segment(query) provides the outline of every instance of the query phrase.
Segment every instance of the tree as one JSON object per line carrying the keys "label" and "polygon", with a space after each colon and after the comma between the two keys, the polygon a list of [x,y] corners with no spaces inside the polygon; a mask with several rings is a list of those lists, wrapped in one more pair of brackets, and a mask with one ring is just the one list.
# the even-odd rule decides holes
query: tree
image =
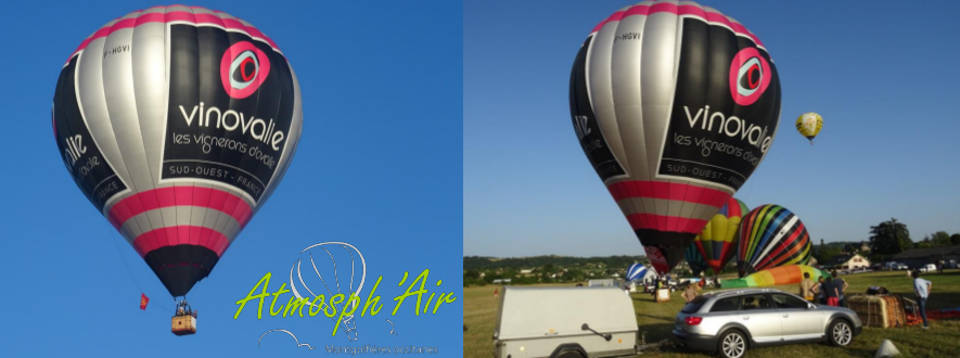
{"label": "tree", "polygon": [[960,245],[960,233],[956,233],[950,236],[950,241],[951,245]]}
{"label": "tree", "polygon": [[947,232],[943,231],[938,231],[932,235],[931,241],[934,247],[943,247],[951,245],[951,241],[950,236]]}
{"label": "tree", "polygon": [[909,232],[906,225],[897,221],[894,217],[889,220],[882,222],[875,226],[871,226],[870,231],[871,235],[869,239],[870,241],[871,250],[877,254],[884,255],[894,255],[912,247],[912,242],[909,236]]}

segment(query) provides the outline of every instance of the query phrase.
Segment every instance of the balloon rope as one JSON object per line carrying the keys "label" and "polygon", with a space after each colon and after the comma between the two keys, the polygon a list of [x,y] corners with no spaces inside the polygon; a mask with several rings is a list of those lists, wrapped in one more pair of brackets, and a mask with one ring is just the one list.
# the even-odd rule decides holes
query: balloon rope
{"label": "balloon rope", "polygon": [[[314,258],[311,252],[307,252],[310,257],[311,264],[315,272],[327,291],[328,294],[333,295],[333,292],[329,287],[326,282],[323,278],[318,269],[315,263]],[[298,273],[299,275],[299,270]]]}

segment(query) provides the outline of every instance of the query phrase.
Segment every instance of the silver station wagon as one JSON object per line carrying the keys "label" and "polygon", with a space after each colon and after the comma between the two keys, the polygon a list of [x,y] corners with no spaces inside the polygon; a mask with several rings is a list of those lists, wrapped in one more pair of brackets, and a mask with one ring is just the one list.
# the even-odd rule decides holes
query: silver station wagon
{"label": "silver station wagon", "polygon": [[676,317],[673,334],[684,346],[694,350],[715,352],[724,357],[743,357],[748,347],[788,343],[825,341],[838,346],[846,346],[862,331],[862,324],[856,313],[850,309],[810,303],[795,295],[774,289],[738,289],[706,293],[687,304]]}

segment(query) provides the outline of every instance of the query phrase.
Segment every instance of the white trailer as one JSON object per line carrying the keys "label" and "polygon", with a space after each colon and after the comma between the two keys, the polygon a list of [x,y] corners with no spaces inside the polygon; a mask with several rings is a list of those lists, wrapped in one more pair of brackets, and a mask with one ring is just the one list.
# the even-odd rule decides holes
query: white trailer
{"label": "white trailer", "polygon": [[636,354],[637,349],[637,337],[638,327],[632,301],[623,289],[611,287],[563,287],[533,288],[508,286],[503,289],[498,316],[493,338],[496,358],[528,358],[539,357],[562,358],[611,357]]}

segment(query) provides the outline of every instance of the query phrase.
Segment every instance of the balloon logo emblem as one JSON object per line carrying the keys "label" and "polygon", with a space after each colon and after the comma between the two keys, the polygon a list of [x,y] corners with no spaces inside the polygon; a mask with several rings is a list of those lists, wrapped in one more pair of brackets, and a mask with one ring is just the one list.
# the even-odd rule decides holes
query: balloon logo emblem
{"label": "balloon logo emblem", "polygon": [[736,103],[742,106],[748,106],[756,102],[765,91],[769,85],[771,80],[769,63],[762,57],[756,48],[752,47],[748,47],[741,50],[735,55],[731,63],[729,76],[731,96]]}
{"label": "balloon logo emblem", "polygon": [[241,41],[232,45],[225,51],[221,60],[220,69],[221,80],[225,91],[232,98],[240,99],[248,97],[256,91],[265,80],[270,71],[270,62],[265,53],[248,41]]}

